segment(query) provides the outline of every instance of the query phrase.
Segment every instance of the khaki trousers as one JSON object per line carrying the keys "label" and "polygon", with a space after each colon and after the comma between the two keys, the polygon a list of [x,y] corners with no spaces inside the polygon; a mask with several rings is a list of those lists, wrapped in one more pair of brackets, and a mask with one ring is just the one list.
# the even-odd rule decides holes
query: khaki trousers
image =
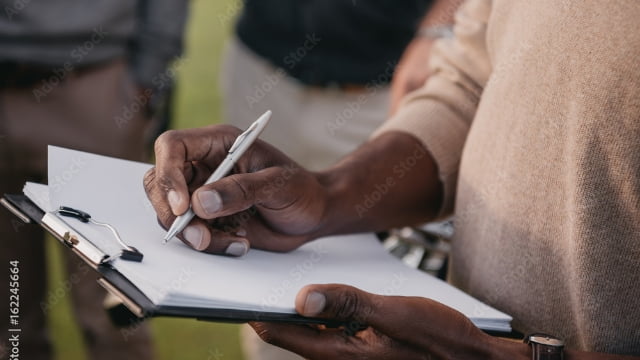
{"label": "khaki trousers", "polygon": [[[331,165],[363,143],[376,128],[387,118],[389,102],[389,86],[376,84],[389,81],[393,67],[362,89],[347,91],[337,88],[318,88],[306,86],[287,76],[283,70],[275,68],[234,39],[227,47],[221,75],[221,84],[224,101],[224,117],[226,122],[244,129],[267,110],[273,110],[273,117],[261,137],[275,146],[299,163],[311,170],[320,170]],[[242,346],[247,360],[292,360],[301,358],[294,354],[263,342],[249,327],[243,327],[241,332]]]}
{"label": "khaki trousers", "polygon": [[[274,145],[296,161],[311,170],[318,170],[328,167],[366,141],[371,133],[387,118],[389,103],[389,88],[386,84],[393,73],[392,67],[365,87],[348,91],[338,88],[323,88],[306,86],[287,76],[283,69],[276,68],[257,56],[235,39],[227,46],[221,74],[221,84],[223,99],[224,121],[244,129],[267,110],[273,110],[273,117],[260,137]],[[379,86],[380,81],[386,83]]]}
{"label": "khaki trousers", "polygon": [[[0,193],[21,193],[25,180],[46,181],[47,144],[142,161],[144,154],[144,135],[149,123],[123,61],[115,61],[101,66],[66,73],[63,79],[55,78],[28,88],[14,89],[0,89]],[[7,359],[11,353],[8,344],[8,296],[9,261],[18,260],[19,266],[20,359],[51,359],[50,336],[47,325],[47,312],[64,296],[71,296],[74,319],[80,326],[91,359],[153,359],[149,329],[145,324],[134,331],[122,331],[111,324],[102,305],[106,294],[96,282],[96,274],[69,251],[64,251],[67,277],[63,284],[54,284],[51,288],[46,286],[47,270],[44,251],[43,232],[38,226],[21,224],[7,211],[0,209],[0,267],[4,283],[0,308],[2,322],[0,342],[0,359]]]}

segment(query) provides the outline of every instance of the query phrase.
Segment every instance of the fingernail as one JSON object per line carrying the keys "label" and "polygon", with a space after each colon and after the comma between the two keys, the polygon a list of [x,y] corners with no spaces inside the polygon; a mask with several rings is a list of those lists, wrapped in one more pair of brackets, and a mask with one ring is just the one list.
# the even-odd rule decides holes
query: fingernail
{"label": "fingernail", "polygon": [[229,245],[225,251],[226,254],[232,256],[239,257],[243,256],[247,253],[249,249],[247,244],[243,242],[234,242]]}
{"label": "fingernail", "polygon": [[222,199],[217,191],[209,190],[204,191],[199,191],[197,195],[201,205],[204,211],[208,214],[214,214],[219,211],[222,207]]}
{"label": "fingernail", "polygon": [[203,233],[202,229],[198,226],[192,226],[194,225],[184,228],[183,235],[186,241],[190,243],[193,248],[197,250],[202,250],[201,248],[203,240]]}
{"label": "fingernail", "polygon": [[310,292],[307,296],[305,302],[303,311],[303,315],[308,316],[314,316],[320,313],[324,308],[326,304],[326,298],[323,294],[316,292]]}
{"label": "fingernail", "polygon": [[245,229],[239,229],[235,232],[235,236],[236,235],[240,237],[246,237],[247,233]]}
{"label": "fingernail", "polygon": [[167,198],[170,206],[174,215],[178,215],[177,214],[176,212],[180,202],[180,195],[174,190],[170,190],[167,195]]}

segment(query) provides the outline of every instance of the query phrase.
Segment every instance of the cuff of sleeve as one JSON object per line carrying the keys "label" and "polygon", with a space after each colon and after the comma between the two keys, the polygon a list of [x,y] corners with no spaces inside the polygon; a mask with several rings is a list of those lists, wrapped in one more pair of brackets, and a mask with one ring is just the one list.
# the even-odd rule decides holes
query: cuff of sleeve
{"label": "cuff of sleeve", "polygon": [[381,127],[376,130],[372,136],[374,138],[386,132],[397,131],[408,133],[419,139],[432,156],[437,165],[439,178],[443,185],[443,201],[439,213],[439,218],[453,213],[460,161],[469,126],[468,122],[464,121],[462,116],[440,101],[420,95],[418,90],[401,108],[396,115],[384,123]]}

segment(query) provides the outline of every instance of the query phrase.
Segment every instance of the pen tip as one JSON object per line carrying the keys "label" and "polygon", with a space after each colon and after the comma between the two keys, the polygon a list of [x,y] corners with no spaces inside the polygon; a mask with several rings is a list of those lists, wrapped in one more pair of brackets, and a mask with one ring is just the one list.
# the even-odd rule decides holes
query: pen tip
{"label": "pen tip", "polygon": [[167,242],[174,236],[172,236],[169,234],[168,234],[163,238],[163,242],[161,243],[165,244],[169,243]]}
{"label": "pen tip", "polygon": [[267,110],[264,114],[260,116],[259,120],[261,121],[265,121],[265,120],[270,118],[272,116],[272,112],[271,110]]}

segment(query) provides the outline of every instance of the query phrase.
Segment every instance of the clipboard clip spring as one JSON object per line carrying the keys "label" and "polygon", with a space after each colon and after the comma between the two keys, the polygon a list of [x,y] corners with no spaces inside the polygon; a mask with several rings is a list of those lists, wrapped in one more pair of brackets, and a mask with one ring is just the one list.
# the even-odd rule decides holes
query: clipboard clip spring
{"label": "clipboard clip spring", "polygon": [[[91,223],[95,225],[105,227],[110,230],[121,247],[120,259],[137,262],[141,262],[143,258],[143,254],[134,247],[128,245],[123,241],[115,228],[109,224],[97,221],[91,217],[91,215],[83,211],[62,205],[56,212],[60,215],[74,218],[84,223]],[[111,256],[105,260],[108,261],[112,259]]]}

